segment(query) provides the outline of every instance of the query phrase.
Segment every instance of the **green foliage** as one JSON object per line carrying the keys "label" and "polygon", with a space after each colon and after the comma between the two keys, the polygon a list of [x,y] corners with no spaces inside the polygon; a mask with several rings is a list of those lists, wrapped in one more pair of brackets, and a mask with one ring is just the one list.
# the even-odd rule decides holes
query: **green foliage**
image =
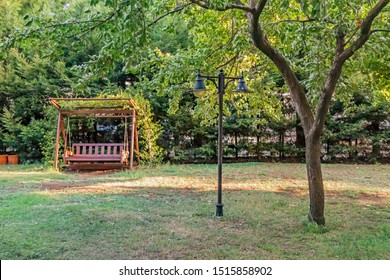
{"label": "green foliage", "polygon": [[316,224],[316,223],[308,221],[307,218],[303,218],[305,219],[302,219],[302,223],[304,227],[305,232],[315,234],[324,234],[328,232],[330,230],[325,226]]}
{"label": "green foliage", "polygon": [[41,161],[47,166],[53,167],[54,157],[55,144],[56,134],[56,130],[52,128],[56,128],[58,114],[56,109],[51,106],[46,106],[45,109],[45,118],[41,122],[41,127],[44,127],[44,131],[40,140],[40,142],[38,146],[40,150],[42,157]]}
{"label": "green foliage", "polygon": [[[389,130],[386,126],[386,122],[390,119],[390,110],[389,112],[390,101],[378,101],[373,94],[367,96],[362,92],[354,92],[352,99],[344,99],[344,103],[339,100],[336,101],[331,109],[324,135],[324,141],[328,146],[327,155],[333,158],[338,155],[347,155],[347,157],[357,159],[360,157],[370,161],[382,158],[380,150],[388,143],[390,143]],[[360,141],[366,140],[372,148],[371,154],[365,153],[363,146],[355,145]]]}
{"label": "green foliage", "polygon": [[[211,141],[207,143],[202,145],[201,147],[197,148],[196,148],[194,152],[197,158],[203,158],[206,160],[215,159],[217,154],[217,147],[215,141],[211,142]],[[226,149],[223,150],[224,154],[226,154]]]}
{"label": "green foliage", "polygon": [[65,91],[69,91],[69,87],[72,83],[66,74],[67,70],[64,63],[60,61],[52,63],[49,58],[42,58],[37,55],[30,57],[15,49],[10,49],[7,53],[7,59],[0,63],[0,95],[5,102],[1,104],[0,111],[0,116],[2,121],[0,125],[4,133],[3,145],[19,154],[22,162],[30,162],[41,161],[44,155],[42,150],[48,147],[48,143],[45,138],[55,126],[45,119],[46,104],[48,103],[48,97],[54,97],[58,96]]}
{"label": "green foliage", "polygon": [[11,149],[15,152],[19,152],[18,151],[21,146],[20,135],[22,130],[21,119],[22,118],[14,118],[13,114],[7,109],[5,108],[1,117],[1,123],[3,127],[3,144]]}
{"label": "green foliage", "polygon": [[150,102],[146,100],[139,94],[135,93],[132,97],[137,105],[137,127],[139,130],[139,139],[141,147],[140,154],[141,159],[143,163],[154,164],[161,163],[163,156],[163,151],[157,142],[160,137],[162,133],[162,128],[160,124],[154,119],[154,115],[151,110]]}
{"label": "green foliage", "polygon": [[22,162],[36,162],[41,160],[44,156],[47,149],[51,148],[51,153],[46,155],[51,157],[54,149],[54,139],[50,139],[51,131],[54,126],[49,121],[44,119],[38,120],[32,119],[28,125],[24,126],[21,122],[21,118],[14,117],[14,115],[9,110],[5,108],[0,120],[3,127],[3,144],[12,151],[18,153]]}
{"label": "green foliage", "polygon": [[156,48],[158,48],[162,53],[177,54],[181,50],[186,50],[193,47],[192,35],[190,36],[188,27],[184,19],[176,16],[164,18],[158,22],[154,25],[151,31],[150,38],[150,44]]}
{"label": "green foliage", "polygon": [[0,63],[0,94],[4,96],[7,103],[12,104],[15,117],[22,118],[23,124],[27,124],[32,118],[38,119],[43,117],[43,109],[48,97],[55,97],[65,92],[70,90],[72,81],[67,77],[65,65],[61,60],[53,64],[49,58],[42,58],[36,55],[30,58],[27,57],[15,49],[11,49],[8,53],[8,59],[4,62]]}
{"label": "green foliage", "polygon": [[6,148],[5,147],[4,140],[4,136],[5,138],[3,130],[0,127],[0,153],[5,153]]}
{"label": "green foliage", "polygon": [[[41,160],[44,156],[43,151],[48,148],[51,147],[54,152],[54,148],[53,141],[48,141],[48,135],[53,134],[48,131],[52,130],[53,126],[45,120],[37,120],[33,119],[28,126],[24,126],[20,134],[19,154],[21,158],[24,162],[36,162]],[[53,151],[50,156],[52,157]]]}

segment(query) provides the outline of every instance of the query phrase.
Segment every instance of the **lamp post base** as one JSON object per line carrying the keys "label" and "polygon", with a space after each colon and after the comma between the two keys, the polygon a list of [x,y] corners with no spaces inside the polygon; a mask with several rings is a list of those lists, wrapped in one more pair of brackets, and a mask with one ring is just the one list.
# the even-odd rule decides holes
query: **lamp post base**
{"label": "lamp post base", "polygon": [[216,204],[216,216],[219,217],[223,216],[223,204]]}

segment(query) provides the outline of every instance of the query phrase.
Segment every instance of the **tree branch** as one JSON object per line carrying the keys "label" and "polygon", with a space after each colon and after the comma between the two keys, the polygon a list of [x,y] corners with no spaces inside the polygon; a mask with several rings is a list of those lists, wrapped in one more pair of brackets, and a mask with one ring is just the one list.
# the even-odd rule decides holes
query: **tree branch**
{"label": "tree branch", "polygon": [[315,117],[314,124],[310,132],[310,137],[316,139],[320,139],[327,116],[328,111],[330,106],[333,94],[338,81],[341,75],[342,69],[344,62],[339,59],[340,55],[344,51],[345,41],[345,33],[339,31],[338,35],[336,40],[335,57],[330,70],[329,74],[325,83],[321,91],[320,97],[316,107],[316,112]]}
{"label": "tree branch", "polygon": [[314,19],[308,18],[310,19],[299,20],[301,19],[290,19],[282,20],[275,22],[271,22],[268,24],[272,24],[289,23],[305,23],[317,21]]}
{"label": "tree branch", "polygon": [[212,51],[207,57],[208,58],[212,56],[217,52],[223,48],[224,47],[228,45],[233,41],[235,37],[238,33],[238,30],[236,30],[231,36],[228,41],[224,44],[221,45]]}
{"label": "tree branch", "polygon": [[77,37],[77,36],[85,33],[91,31],[101,25],[105,23],[114,17],[117,11],[112,13],[107,17],[103,19],[95,19],[79,21],[73,21],[57,23],[42,26],[38,28],[30,30],[29,34],[33,34],[37,32],[41,32],[42,30],[60,27],[61,26],[82,25],[86,25],[92,23],[97,23],[93,25],[81,31],[81,32],[69,35],[67,38],[73,37]]}
{"label": "tree branch", "polygon": [[76,37],[92,31],[98,27],[102,25],[107,22],[115,16],[117,11],[115,12],[111,14],[106,18],[102,20],[101,20],[96,24],[90,27],[85,29],[78,33],[74,34],[68,37]]}
{"label": "tree branch", "polygon": [[390,32],[390,30],[386,29],[374,29],[369,33],[372,34],[378,32]]}
{"label": "tree branch", "polygon": [[194,4],[194,3],[191,2],[180,6],[175,7],[174,9],[162,15],[157,18],[152,22],[148,24],[148,28],[149,27],[155,24],[162,19],[171,14],[181,11],[187,7]]}
{"label": "tree branch", "polygon": [[231,58],[227,60],[227,61],[220,65],[215,68],[218,69],[219,69],[224,67],[230,63],[238,58],[240,54],[240,52],[237,53]]}
{"label": "tree branch", "polygon": [[349,39],[345,42],[345,45],[346,47],[353,38],[359,30],[359,27],[358,27],[356,28],[355,28],[352,34]]}
{"label": "tree branch", "polygon": [[55,27],[71,25],[85,24],[90,23],[96,23],[96,22],[100,23],[105,20],[103,19],[95,19],[97,20],[92,20],[78,21],[74,21],[58,23],[43,26],[44,29],[55,28]]}
{"label": "tree branch", "polygon": [[[217,8],[214,10],[220,11],[224,11],[232,9],[237,9],[242,10],[246,12],[253,12],[253,9],[247,6],[240,1],[236,1],[236,3],[226,5],[225,7]],[[197,5],[205,9],[212,9],[209,4],[204,1],[196,0],[190,0],[192,3]]]}
{"label": "tree branch", "polygon": [[257,8],[256,7],[256,0],[248,0],[248,6],[253,9]]}
{"label": "tree branch", "polygon": [[267,2],[267,0],[260,0],[257,4],[255,10],[256,8],[256,13],[258,13],[259,17],[260,15],[263,11]]}
{"label": "tree branch", "polygon": [[[184,4],[185,5],[175,7],[174,9],[160,16],[145,26],[150,27],[155,24],[162,19],[174,13],[182,11],[184,9],[189,6],[193,4],[191,1],[190,3]],[[131,41],[133,40],[133,37],[131,37],[131,38],[122,43],[123,44],[119,47],[122,48],[126,45]],[[139,35],[139,33],[135,35]]]}
{"label": "tree branch", "polygon": [[350,47],[345,50],[340,56],[341,61],[345,61],[349,58],[366,43],[370,36],[372,34],[371,29],[372,24],[375,19],[385,7],[389,4],[390,0],[379,0],[375,6],[370,10],[366,17],[362,22],[360,28],[360,36],[352,43]]}

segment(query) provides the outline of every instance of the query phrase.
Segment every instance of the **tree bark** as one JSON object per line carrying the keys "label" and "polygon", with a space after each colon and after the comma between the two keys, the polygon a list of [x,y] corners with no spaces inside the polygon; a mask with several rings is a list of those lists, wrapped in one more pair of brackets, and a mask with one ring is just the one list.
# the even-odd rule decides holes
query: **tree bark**
{"label": "tree bark", "polygon": [[324,210],[325,200],[323,182],[321,166],[321,143],[320,138],[316,139],[310,136],[306,138],[306,163],[308,180],[309,186],[310,208],[308,216],[309,220],[321,225],[325,224]]}

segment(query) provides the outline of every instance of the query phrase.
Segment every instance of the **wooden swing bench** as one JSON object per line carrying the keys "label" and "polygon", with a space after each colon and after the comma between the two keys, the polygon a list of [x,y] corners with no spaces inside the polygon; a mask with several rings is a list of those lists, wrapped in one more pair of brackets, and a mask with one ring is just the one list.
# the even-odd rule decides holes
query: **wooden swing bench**
{"label": "wooden swing bench", "polygon": [[[63,160],[66,168],[75,169],[106,170],[110,169],[125,168],[134,169],[134,157],[136,154],[138,165],[140,164],[140,160],[138,142],[138,135],[136,125],[136,105],[131,98],[121,98],[50,98],[49,100],[54,107],[58,110],[58,117],[56,139],[54,153],[54,168],[59,169],[60,138],[62,137],[64,148]],[[74,118],[115,119],[124,120],[123,134],[123,143],[71,143],[72,139],[70,132],[70,119]],[[78,137],[76,141],[82,141],[84,137]],[[131,122],[127,129],[127,122],[129,118]],[[67,126],[66,128],[64,118],[67,118]],[[118,130],[121,127],[117,125]]]}
{"label": "wooden swing bench", "polygon": [[69,163],[76,162],[118,162],[123,163],[123,158],[124,144],[122,143],[73,143],[71,149],[71,150],[66,152],[65,155],[64,160]]}

